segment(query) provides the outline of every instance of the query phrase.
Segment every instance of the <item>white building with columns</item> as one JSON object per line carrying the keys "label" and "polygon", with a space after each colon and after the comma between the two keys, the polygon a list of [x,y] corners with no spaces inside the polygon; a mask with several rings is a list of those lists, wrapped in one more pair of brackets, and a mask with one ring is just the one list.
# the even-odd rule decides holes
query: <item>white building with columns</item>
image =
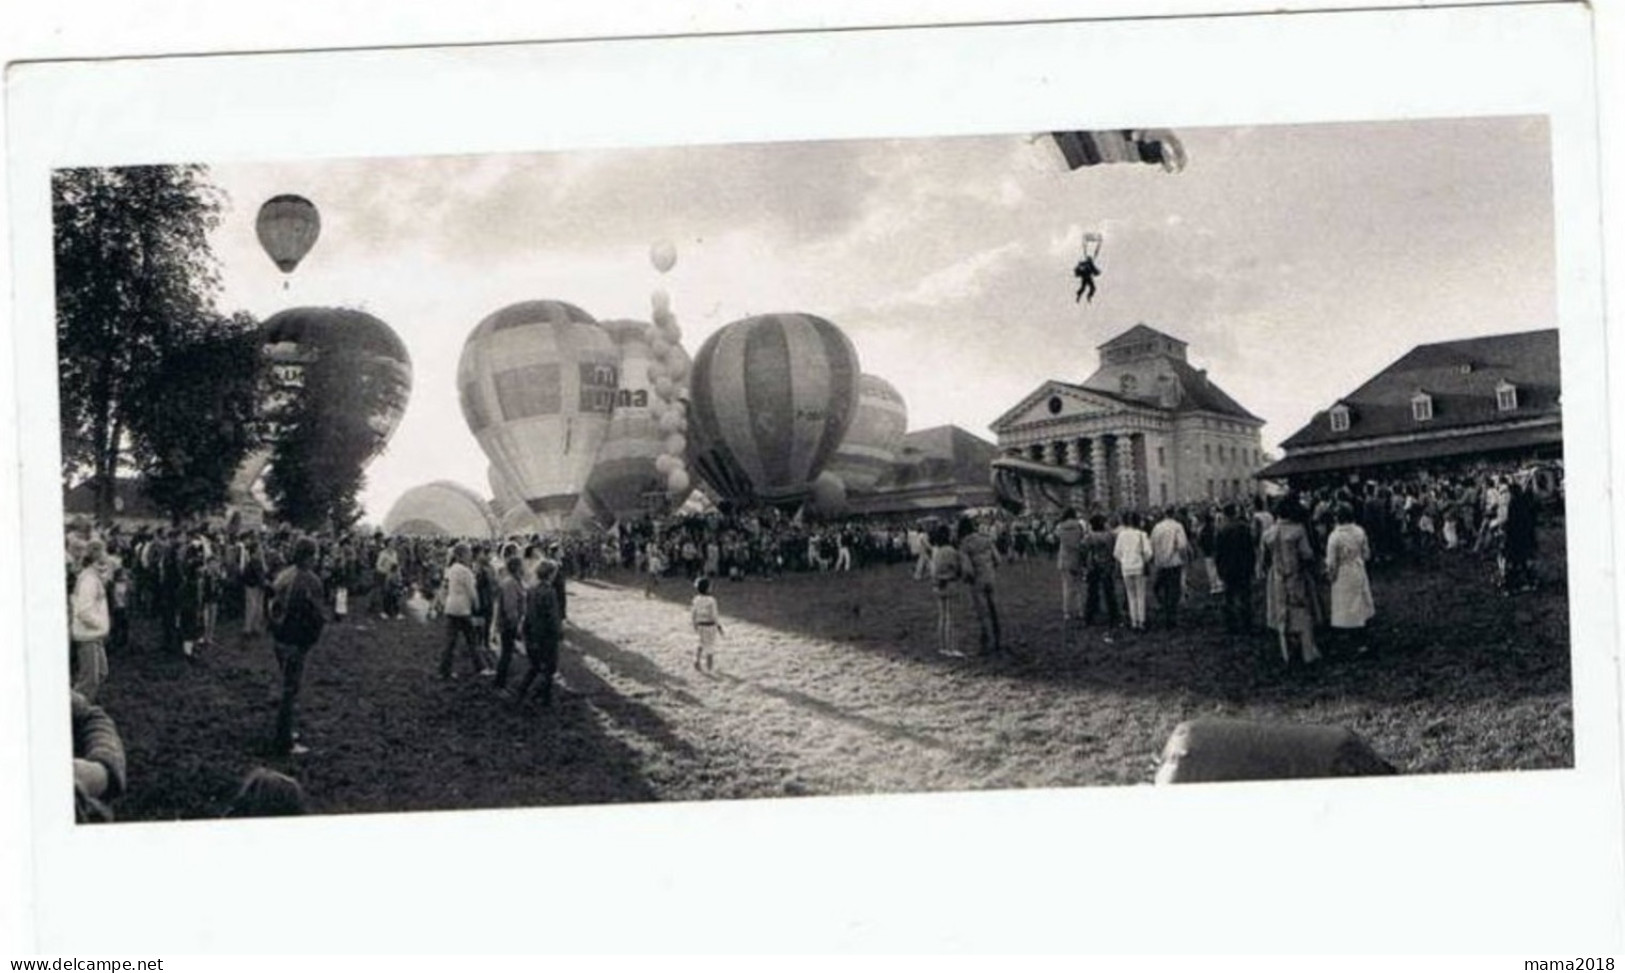
{"label": "white building with columns", "polygon": [[1074,489],[1068,501],[1081,510],[1146,509],[1167,504],[1251,498],[1256,488],[1253,475],[1264,465],[1260,433],[1263,422],[1218,387],[1204,371],[1188,364],[1186,342],[1140,324],[1098,346],[1100,367],[1080,385],[1053,379],[1044,383],[990,425],[1001,453],[1091,471],[1089,485]]}

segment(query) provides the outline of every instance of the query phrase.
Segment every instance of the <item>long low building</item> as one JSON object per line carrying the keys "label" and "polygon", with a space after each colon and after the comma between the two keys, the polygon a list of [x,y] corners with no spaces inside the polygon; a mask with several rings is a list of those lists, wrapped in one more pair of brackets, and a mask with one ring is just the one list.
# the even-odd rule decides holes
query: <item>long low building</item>
{"label": "long low building", "polygon": [[927,514],[990,506],[994,503],[989,466],[998,452],[994,445],[957,426],[944,425],[907,433],[893,460],[879,478],[871,492],[852,492],[849,497],[850,509],[857,514]]}
{"label": "long low building", "polygon": [[1261,478],[1302,484],[1364,478],[1393,478],[1419,471],[1434,473],[1485,466],[1508,467],[1533,461],[1561,459],[1563,453],[1559,332],[1551,329],[1419,345],[1320,413],[1282,443],[1284,458],[1258,472]]}

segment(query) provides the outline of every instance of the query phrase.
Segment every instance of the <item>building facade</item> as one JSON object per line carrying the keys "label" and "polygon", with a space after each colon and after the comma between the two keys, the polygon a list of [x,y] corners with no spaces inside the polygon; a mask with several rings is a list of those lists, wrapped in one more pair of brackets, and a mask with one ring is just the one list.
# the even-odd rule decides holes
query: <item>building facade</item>
{"label": "building facade", "polygon": [[1186,342],[1140,324],[1098,346],[1099,368],[1080,384],[1048,380],[990,425],[1002,454],[1090,471],[1089,483],[1072,490],[1066,500],[1082,509],[1112,510],[1251,497],[1263,458],[1260,430],[1265,422],[1249,412],[1188,361]]}
{"label": "building facade", "polygon": [[1534,461],[1562,459],[1561,383],[1558,330],[1551,329],[1420,345],[1321,412],[1282,443],[1284,458],[1261,471],[1260,476],[1297,484],[1408,476],[1417,472],[1438,473],[1477,468],[1510,468]]}

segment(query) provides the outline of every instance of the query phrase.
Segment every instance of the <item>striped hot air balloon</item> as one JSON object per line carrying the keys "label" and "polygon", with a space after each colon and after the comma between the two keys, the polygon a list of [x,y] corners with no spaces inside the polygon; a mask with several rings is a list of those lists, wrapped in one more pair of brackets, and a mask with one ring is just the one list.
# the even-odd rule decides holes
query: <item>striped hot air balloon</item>
{"label": "striped hot air balloon", "polygon": [[262,204],[256,219],[256,234],[262,247],[284,274],[291,273],[317,241],[321,228],[319,212],[308,199],[298,195],[285,194],[272,197]]}
{"label": "striped hot air balloon", "polygon": [[804,498],[846,434],[857,405],[859,366],[854,346],[841,330],[823,318],[801,313],[780,313],[749,318],[725,326],[706,341],[692,362],[689,413],[689,464],[721,498],[781,504]]}
{"label": "striped hot air balloon", "polygon": [[899,392],[889,383],[877,376],[863,373],[859,379],[858,405],[851,426],[826,469],[840,478],[850,492],[870,492],[893,463],[907,431],[907,408]]}
{"label": "striped hot air balloon", "polygon": [[562,301],[543,301],[517,303],[489,315],[467,336],[459,364],[458,387],[464,418],[490,461],[532,511],[549,517],[564,517],[574,508],[608,429],[619,379],[619,352],[611,338],[584,310]]}

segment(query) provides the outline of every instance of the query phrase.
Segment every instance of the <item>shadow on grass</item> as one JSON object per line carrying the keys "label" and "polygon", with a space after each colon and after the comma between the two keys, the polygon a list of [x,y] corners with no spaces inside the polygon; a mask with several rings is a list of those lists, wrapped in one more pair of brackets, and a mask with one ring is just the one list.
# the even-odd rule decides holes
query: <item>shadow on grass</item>
{"label": "shadow on grass", "polygon": [[245,772],[267,765],[299,779],[314,813],[394,812],[653,801],[660,796],[646,774],[646,754],[595,716],[595,708],[681,755],[683,747],[646,709],[618,697],[566,650],[560,666],[567,683],[587,689],[585,698],[559,694],[551,709],[516,711],[498,700],[488,679],[470,676],[443,683],[435,673],[444,630],[407,621],[373,622],[367,629],[331,624],[308,661],[297,723],[311,753],[295,758],[273,758],[265,752],[275,716],[278,679],[269,640],[246,641],[225,625],[218,644],[198,664],[152,649],[153,626],[138,620],[133,648],[110,659],[112,672],[100,701],[119,725],[127,749],[129,790],[114,808],[120,822],[211,818],[223,813]]}

